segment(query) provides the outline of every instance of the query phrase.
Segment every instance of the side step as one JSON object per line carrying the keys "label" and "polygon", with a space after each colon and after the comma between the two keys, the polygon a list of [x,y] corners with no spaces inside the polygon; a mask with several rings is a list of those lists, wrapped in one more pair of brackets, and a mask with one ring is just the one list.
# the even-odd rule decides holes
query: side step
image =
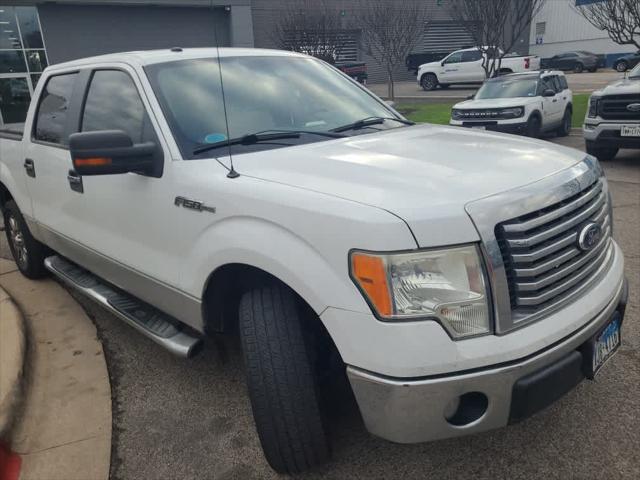
{"label": "side step", "polygon": [[202,343],[201,339],[186,332],[183,325],[179,321],[119,289],[108,284],[90,272],[60,256],[55,255],[45,259],[45,267],[65,283],[92,299],[154,341],[176,355],[189,358],[198,352]]}

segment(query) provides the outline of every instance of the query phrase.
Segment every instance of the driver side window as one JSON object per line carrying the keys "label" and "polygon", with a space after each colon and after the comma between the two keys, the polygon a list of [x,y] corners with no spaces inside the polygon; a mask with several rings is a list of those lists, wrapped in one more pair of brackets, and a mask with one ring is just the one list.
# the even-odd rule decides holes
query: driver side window
{"label": "driver side window", "polygon": [[446,64],[460,63],[462,59],[462,52],[457,52],[452,54],[443,62]]}
{"label": "driver side window", "polygon": [[90,131],[121,130],[128,134],[134,144],[156,140],[151,123],[133,80],[125,72],[118,70],[96,70],[92,77],[83,112],[81,131],[86,132]]}

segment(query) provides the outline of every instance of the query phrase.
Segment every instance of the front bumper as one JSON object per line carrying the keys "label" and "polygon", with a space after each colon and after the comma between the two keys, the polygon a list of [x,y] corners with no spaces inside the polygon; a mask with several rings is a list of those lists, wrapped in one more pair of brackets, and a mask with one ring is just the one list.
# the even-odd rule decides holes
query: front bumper
{"label": "front bumper", "polygon": [[594,143],[599,147],[610,147],[636,149],[640,149],[640,137],[621,137],[620,133],[622,125],[636,125],[638,122],[614,123],[597,123],[597,119],[594,123],[586,122],[583,126],[583,134],[586,141]]}
{"label": "front bumper", "polygon": [[473,128],[484,127],[485,130],[506,133],[522,135],[526,132],[527,123],[519,121],[514,122],[513,120],[508,123],[505,121],[500,122],[498,121],[456,121],[452,120],[450,123],[451,126],[459,126],[467,128]]}
{"label": "front bumper", "polygon": [[[451,375],[437,375],[423,378],[401,379],[378,375],[352,367],[347,367],[347,373],[367,429],[373,434],[391,441],[401,443],[413,443],[465,435],[502,427],[520,420],[551,404],[578,384],[584,377],[581,370],[582,360],[579,348],[602,328],[617,309],[624,316],[628,293],[626,281],[621,281],[614,297],[596,317],[568,337],[523,359],[491,367],[472,370]],[[455,400],[461,398],[458,410],[461,414],[450,415],[456,407]]]}

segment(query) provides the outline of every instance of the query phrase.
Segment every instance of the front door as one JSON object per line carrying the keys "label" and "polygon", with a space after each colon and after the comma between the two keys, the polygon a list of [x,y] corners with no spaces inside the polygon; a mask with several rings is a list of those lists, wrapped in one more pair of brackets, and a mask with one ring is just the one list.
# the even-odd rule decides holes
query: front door
{"label": "front door", "polygon": [[6,73],[0,75],[0,126],[7,126],[13,124],[21,124],[25,122],[33,90],[28,76],[23,74]]}

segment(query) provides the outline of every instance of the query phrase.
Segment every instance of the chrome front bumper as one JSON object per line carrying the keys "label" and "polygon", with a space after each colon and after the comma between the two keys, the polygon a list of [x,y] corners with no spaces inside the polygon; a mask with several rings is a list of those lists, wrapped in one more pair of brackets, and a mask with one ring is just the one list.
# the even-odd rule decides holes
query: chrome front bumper
{"label": "chrome front bumper", "polygon": [[[597,317],[567,338],[543,350],[524,359],[496,366],[450,375],[441,375],[419,379],[400,379],[381,376],[352,367],[347,367],[347,373],[367,429],[375,435],[397,443],[413,443],[471,434],[502,427],[514,422],[511,417],[512,405],[512,395],[516,382],[526,376],[552,366],[569,356],[602,328],[618,308],[624,309],[627,294],[626,283],[621,279],[615,296]],[[460,396],[476,392],[488,401],[477,419],[462,424],[452,421],[447,412]],[[470,408],[478,407],[471,404]]]}

